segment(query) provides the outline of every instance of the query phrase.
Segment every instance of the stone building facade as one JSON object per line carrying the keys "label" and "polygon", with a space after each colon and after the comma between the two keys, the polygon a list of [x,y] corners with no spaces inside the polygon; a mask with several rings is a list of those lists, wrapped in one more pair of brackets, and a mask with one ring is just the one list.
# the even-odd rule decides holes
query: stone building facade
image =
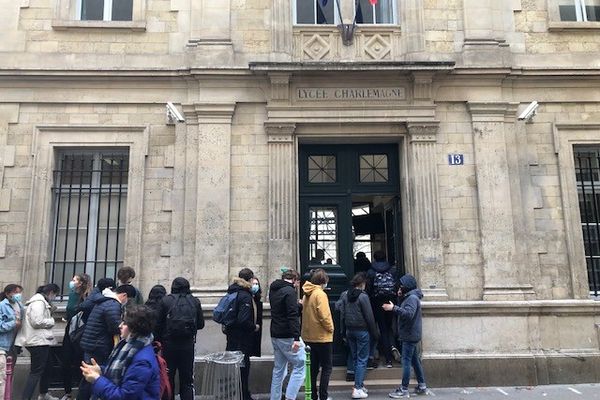
{"label": "stone building facade", "polygon": [[[599,207],[595,194],[600,146],[600,2],[596,0],[380,0],[377,6],[359,0],[360,14],[353,1],[177,0],[0,0],[3,12],[0,18],[0,284],[22,281],[28,294],[49,279],[64,285],[74,270],[109,276],[122,264],[135,267],[143,291],[179,276],[189,277],[197,295],[212,304],[238,269],[250,266],[265,284],[277,278],[282,264],[304,270],[318,248],[340,266],[348,279],[353,273],[352,258],[360,235],[369,250],[385,249],[402,271],[414,273],[425,292],[425,336],[422,355],[436,384],[534,384],[573,381],[597,381],[600,361],[599,305],[595,302]],[[359,228],[352,212],[361,208],[363,213],[380,215]],[[165,103],[172,102],[185,120],[167,119]],[[518,118],[533,101],[539,102],[536,115]],[[448,369],[463,371],[451,378]],[[206,335],[220,335],[214,326]]]}

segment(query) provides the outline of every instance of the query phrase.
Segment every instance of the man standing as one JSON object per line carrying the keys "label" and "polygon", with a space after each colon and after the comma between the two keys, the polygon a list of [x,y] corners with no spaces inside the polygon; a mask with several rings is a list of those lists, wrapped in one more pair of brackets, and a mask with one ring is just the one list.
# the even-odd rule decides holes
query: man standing
{"label": "man standing", "polygon": [[[126,267],[128,266],[120,268],[117,272],[117,278],[121,285],[131,285],[131,283],[136,276],[135,271],[132,267]],[[138,288],[134,287],[135,291],[135,296],[131,299],[134,304],[140,305],[144,304],[144,300],[142,294]]]}
{"label": "man standing", "polygon": [[243,268],[228,289],[227,293],[237,293],[235,304],[236,315],[235,320],[232,324],[226,327],[227,344],[226,351],[241,351],[244,355],[244,363],[241,369],[242,390],[243,400],[252,400],[249,388],[250,358],[250,353],[253,345],[252,336],[260,327],[257,320],[257,314],[251,292],[252,284],[251,282],[254,276],[253,271],[248,268]]}
{"label": "man standing", "polygon": [[182,277],[178,277],[173,280],[170,294],[162,299],[160,308],[159,327],[163,340],[163,355],[168,365],[170,384],[174,388],[174,378],[177,370],[179,373],[180,400],[194,400],[193,372],[194,368],[195,342],[197,331],[204,328],[204,320],[200,301],[191,294],[189,281]]}
{"label": "man standing", "polygon": [[270,400],[281,400],[282,384],[287,372],[288,363],[292,364],[293,368],[287,387],[285,396],[286,400],[295,400],[305,376],[305,361],[306,357],[303,343],[300,338],[300,313],[297,294],[296,290],[300,283],[299,274],[293,270],[287,270],[282,273],[282,278],[274,281],[270,286],[269,297],[271,308],[271,338],[274,351],[274,364]]}
{"label": "man standing", "polygon": [[[133,286],[129,285],[121,285],[113,292],[112,288],[108,287],[103,290],[101,295],[97,295],[93,301],[93,307],[86,322],[80,345],[84,353],[84,361],[90,365],[92,357],[99,365],[105,364],[117,340],[120,331],[119,326],[122,320],[122,305],[126,304],[129,298],[135,297],[135,290]],[[77,400],[87,400],[91,397],[92,389],[90,384],[83,379],[80,384]],[[104,280],[103,284],[108,283]]]}

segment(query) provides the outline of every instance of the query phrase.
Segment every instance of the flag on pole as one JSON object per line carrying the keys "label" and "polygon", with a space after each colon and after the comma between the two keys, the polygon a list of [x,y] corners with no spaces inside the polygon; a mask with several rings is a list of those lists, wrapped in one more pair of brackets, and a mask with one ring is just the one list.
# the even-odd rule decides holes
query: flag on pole
{"label": "flag on pole", "polygon": [[375,5],[376,5],[378,0],[369,0],[369,3],[374,6]]}

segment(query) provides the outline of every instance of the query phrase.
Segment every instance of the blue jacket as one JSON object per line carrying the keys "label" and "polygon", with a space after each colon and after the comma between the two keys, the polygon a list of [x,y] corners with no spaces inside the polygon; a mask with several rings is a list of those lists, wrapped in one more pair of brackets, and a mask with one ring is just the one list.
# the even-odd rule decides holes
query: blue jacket
{"label": "blue jacket", "polygon": [[107,378],[103,376],[97,379],[93,386],[93,394],[99,398],[106,400],[158,400],[160,393],[160,381],[159,368],[152,345],[147,345],[135,354],[131,363],[125,372],[120,386],[117,386]]}
{"label": "blue jacket", "polygon": [[16,316],[13,307],[6,297],[4,300],[0,302],[0,350],[9,351],[13,343],[15,336],[16,320]]}
{"label": "blue jacket", "polygon": [[85,352],[97,354],[98,353],[108,355],[114,346],[113,336],[119,334],[119,327],[121,320],[121,304],[114,298],[101,295],[95,297],[93,307],[86,322],[84,332],[80,343],[81,347]]}
{"label": "blue jacket", "polygon": [[400,305],[394,306],[393,311],[397,316],[397,329],[398,337],[399,341],[417,342],[421,340],[422,336],[422,326],[421,299],[423,296],[422,290],[418,289],[416,280],[412,275],[406,274],[400,280],[400,286],[406,294],[402,297]]}

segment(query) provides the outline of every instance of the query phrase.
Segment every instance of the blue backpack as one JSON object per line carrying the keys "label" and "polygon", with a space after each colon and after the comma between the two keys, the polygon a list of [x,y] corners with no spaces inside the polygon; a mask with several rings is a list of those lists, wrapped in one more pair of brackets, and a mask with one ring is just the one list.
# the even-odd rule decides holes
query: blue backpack
{"label": "blue backpack", "polygon": [[220,299],[218,304],[213,311],[213,320],[218,323],[226,327],[233,325],[236,320],[237,309],[236,305],[237,301],[237,297],[238,291],[232,293],[228,293]]}

